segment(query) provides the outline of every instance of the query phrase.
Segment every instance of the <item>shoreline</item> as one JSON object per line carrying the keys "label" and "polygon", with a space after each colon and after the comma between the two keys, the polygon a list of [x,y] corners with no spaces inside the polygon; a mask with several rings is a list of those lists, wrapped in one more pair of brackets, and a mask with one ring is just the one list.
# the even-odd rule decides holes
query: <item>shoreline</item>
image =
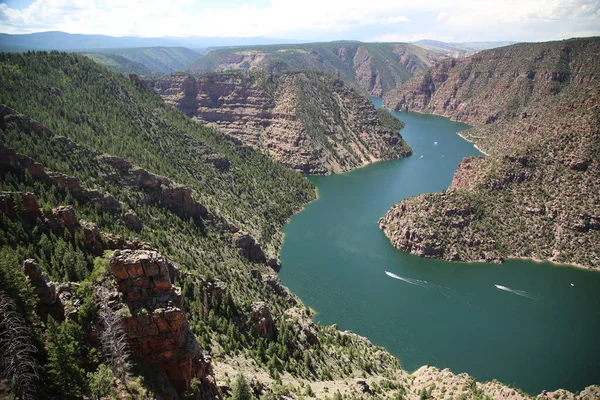
{"label": "shoreline", "polygon": [[473,143],[474,147],[480,152],[486,156],[489,156],[490,154],[484,151],[479,147],[477,145],[475,141],[467,138],[462,134],[460,133],[464,131],[460,131],[456,133],[456,134],[466,141],[470,143]]}
{"label": "shoreline", "polygon": [[[383,97],[381,97],[382,101],[382,107],[388,110],[394,112],[411,112],[420,114],[425,115],[433,115],[446,118],[453,122],[457,122],[466,124],[472,127],[476,127],[473,125],[469,125],[467,122],[454,119],[448,116],[436,113],[420,111],[410,110],[402,111],[389,109],[383,105]],[[479,147],[477,145],[475,141],[467,139],[461,132],[466,131],[464,130],[455,133],[466,141],[473,144],[476,149],[480,152],[486,156],[489,156],[490,154],[484,151]]]}
{"label": "shoreline", "polygon": [[548,263],[558,267],[568,267],[575,268],[592,271],[600,272],[600,268],[595,268],[593,267],[575,263],[561,263],[545,259],[540,259],[535,257],[513,256],[507,256],[506,259],[509,260],[520,260],[529,261],[537,263]]}

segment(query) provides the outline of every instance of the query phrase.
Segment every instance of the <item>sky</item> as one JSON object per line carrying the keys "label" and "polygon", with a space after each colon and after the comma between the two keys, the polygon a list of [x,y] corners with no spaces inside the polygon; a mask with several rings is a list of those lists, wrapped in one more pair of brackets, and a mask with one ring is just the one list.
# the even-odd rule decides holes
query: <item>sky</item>
{"label": "sky", "polygon": [[451,42],[478,41],[544,41],[586,36],[600,36],[600,0],[501,0],[489,1],[467,0],[292,0],[159,0],[0,0],[0,33],[29,33],[53,30],[74,33],[153,37],[169,36],[244,37],[265,37],[312,41],[349,40],[374,41],[411,41],[430,39]]}

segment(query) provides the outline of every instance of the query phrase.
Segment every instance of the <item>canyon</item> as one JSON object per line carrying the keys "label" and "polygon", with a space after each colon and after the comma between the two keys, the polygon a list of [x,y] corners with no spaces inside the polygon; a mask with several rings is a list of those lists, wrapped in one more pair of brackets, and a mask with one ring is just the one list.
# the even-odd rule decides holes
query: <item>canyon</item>
{"label": "canyon", "polygon": [[198,76],[176,75],[147,82],[148,86],[155,89],[167,103],[179,109],[199,123],[212,125],[240,143],[261,151],[286,166],[308,174],[327,174],[344,172],[373,162],[407,156],[411,154],[410,148],[397,133],[401,123],[390,116],[386,119],[367,100],[339,79],[316,72],[288,72],[273,74],[263,72],[245,73],[233,72]]}
{"label": "canyon", "polygon": [[[58,387],[53,379],[43,379],[44,393],[102,396],[94,383],[101,379],[109,386],[106,393],[139,398],[227,398],[235,392],[234,374],[243,372],[254,395],[269,398],[323,398],[337,392],[349,398],[476,398],[523,399],[531,397],[498,382],[481,383],[466,375],[426,366],[410,375],[389,352],[353,332],[313,322],[315,314],[282,284],[277,275],[283,234],[279,230],[293,214],[316,198],[315,186],[299,172],[324,175],[347,171],[381,160],[395,160],[412,152],[397,132],[401,125],[387,114],[378,112],[342,79],[315,72],[246,72],[195,76],[184,74],[149,81],[114,73],[77,54],[33,53],[20,55],[0,54],[0,156],[0,247],[3,257],[0,263],[0,347],[10,349],[12,316],[5,310],[21,308],[22,323],[45,340],[32,340],[31,352],[54,378],[59,370],[73,378],[73,385]],[[453,218],[452,228],[471,226],[495,204],[477,195],[486,184],[500,194],[508,187],[519,195],[517,183],[532,182],[522,202],[532,215],[557,215],[563,234],[555,259],[595,266],[595,256],[584,248],[596,248],[597,220],[595,189],[598,167],[594,145],[597,131],[592,122],[597,110],[595,73],[580,54],[589,54],[596,41],[570,43],[567,75],[535,72],[544,83],[539,98],[508,116],[482,108],[469,123],[484,125],[478,145],[492,156],[464,160],[448,195],[423,195],[447,206],[441,226]],[[400,80],[419,74],[407,83],[413,97],[404,97],[402,86],[386,98],[386,104],[428,112],[431,99],[446,80],[458,82],[450,64],[446,67],[452,79],[425,72],[426,59],[394,50],[405,70]],[[523,129],[536,133],[533,122],[552,117],[543,108],[556,98],[569,117],[579,141],[556,132],[547,143],[540,132],[540,143],[560,156],[561,165],[540,157],[541,149],[519,140],[526,153],[507,154],[498,143],[511,146]],[[334,56],[354,65],[363,57],[367,66],[355,82],[365,91],[376,94],[389,90],[382,70],[372,71],[377,57],[343,43]],[[469,249],[447,250],[412,228],[407,236],[420,255],[466,260],[476,257]],[[565,196],[576,197],[576,205],[565,205],[554,191],[541,209],[532,188],[538,175],[548,176],[548,182],[571,180],[574,186],[560,186]],[[483,246],[476,255],[490,261],[502,260],[503,254],[477,231],[471,246]],[[398,214],[380,222],[389,237],[397,234]],[[422,204],[399,209],[423,218],[440,207],[420,208]],[[69,362],[57,363],[45,353],[62,345]],[[0,395],[19,392],[18,380],[1,381]],[[538,397],[576,398],[574,393],[561,390],[541,393]],[[508,125],[510,138],[500,140],[491,128]],[[596,385],[580,391],[578,398],[598,398]],[[464,205],[451,197],[462,191],[475,193]],[[490,158],[500,173],[487,181]],[[565,84],[585,81],[587,93]],[[551,177],[540,167],[546,162],[556,167]],[[556,117],[547,126],[567,122]],[[554,61],[553,50],[541,53]],[[582,251],[571,248],[575,242],[582,244]],[[452,110],[464,109],[465,99]],[[562,148],[554,142],[563,137]],[[104,366],[110,373],[102,379]],[[525,123],[515,123],[515,114]]]}

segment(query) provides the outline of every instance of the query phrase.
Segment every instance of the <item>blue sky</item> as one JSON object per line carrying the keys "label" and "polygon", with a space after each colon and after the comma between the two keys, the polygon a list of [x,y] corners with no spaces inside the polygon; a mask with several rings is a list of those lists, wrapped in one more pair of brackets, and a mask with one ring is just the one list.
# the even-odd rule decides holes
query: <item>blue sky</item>
{"label": "blue sky", "polygon": [[287,39],[312,40],[412,41],[426,38],[447,41],[541,41],[562,39],[572,37],[600,35],[600,0],[499,0],[491,1],[469,0],[432,0],[424,2],[417,0],[302,0],[262,0],[258,1],[238,0],[125,0],[1,0],[0,5],[0,33],[27,33],[51,30],[57,30],[73,33],[102,34],[117,36],[217,36],[222,37],[263,36]]}

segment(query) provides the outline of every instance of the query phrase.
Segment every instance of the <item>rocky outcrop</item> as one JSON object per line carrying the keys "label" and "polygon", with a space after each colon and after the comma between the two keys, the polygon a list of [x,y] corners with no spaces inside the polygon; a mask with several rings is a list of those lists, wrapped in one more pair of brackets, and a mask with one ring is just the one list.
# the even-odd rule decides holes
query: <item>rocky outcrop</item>
{"label": "rocky outcrop", "polygon": [[59,206],[52,209],[47,214],[40,208],[35,194],[27,192],[0,192],[0,213],[13,218],[17,217],[21,218],[31,226],[40,225],[59,232],[65,229],[72,233],[81,232],[86,250],[96,255],[100,255],[106,250],[126,249],[137,250],[147,250],[151,247],[146,243],[135,240],[126,240],[121,236],[100,231],[98,226],[90,222],[79,219],[73,206]]}
{"label": "rocky outcrop", "polygon": [[244,257],[251,261],[256,262],[265,262],[266,260],[265,254],[261,246],[256,243],[255,239],[251,236],[245,233],[241,232],[237,232],[233,234],[233,241],[235,246],[240,249],[240,254]]}
{"label": "rocky outcrop", "polygon": [[251,322],[255,331],[257,335],[270,340],[274,340],[276,336],[277,329],[268,305],[264,302],[259,301],[254,303],[251,305],[250,316]]}
{"label": "rocky outcrop", "polygon": [[198,308],[199,312],[204,318],[208,317],[210,310],[218,310],[223,305],[226,287],[224,283],[220,281],[208,278],[206,279],[201,279],[195,283],[200,289],[200,294],[198,298]]}
{"label": "rocky outcrop", "polygon": [[105,158],[110,163],[116,163],[116,165],[125,165],[119,171],[121,174],[121,178],[131,186],[140,188],[147,192],[147,196],[145,200],[148,204],[165,206],[182,217],[191,217],[197,219],[197,222],[203,217],[207,215],[207,209],[193,198],[192,192],[189,188],[175,184],[168,179],[151,173],[143,169],[131,166],[122,160],[115,161],[115,158]]}
{"label": "rocky outcrop", "polygon": [[[114,197],[101,194],[98,191],[85,189],[80,183],[78,179],[64,174],[49,171],[41,164],[36,162],[29,157],[18,153],[13,149],[0,142],[0,167],[16,173],[29,173],[33,178],[42,182],[48,185],[55,186],[68,191],[77,199],[85,202],[94,203],[104,208],[111,210],[119,209],[121,205]],[[2,109],[0,104],[0,112]]]}
{"label": "rocky outcrop", "polygon": [[597,61],[600,57],[600,38],[591,38],[534,44],[521,44],[482,52],[462,60],[447,60],[435,65],[428,73],[413,79],[386,95],[385,102],[389,107],[440,114],[476,125],[462,134],[490,156],[465,158],[460,164],[449,189],[444,193],[418,196],[395,205],[380,221],[380,226],[396,247],[419,255],[450,260],[499,262],[507,258],[531,258],[600,269],[600,230],[600,201],[597,195],[600,190],[600,84]]}
{"label": "rocky outcrop", "polygon": [[[409,155],[411,151],[398,133],[381,121],[371,103],[357,92],[343,84],[341,80],[315,72],[271,74],[257,72],[251,74],[231,73],[213,74],[196,77],[177,75],[149,82],[167,103],[182,110],[185,114],[201,123],[214,125],[238,142],[255,148],[271,156],[285,165],[303,172],[313,174],[326,174],[342,172],[380,160],[385,160]],[[229,167],[227,162],[216,160],[215,165],[222,170]]]}
{"label": "rocky outcrop", "polygon": [[0,212],[5,215],[11,217],[18,215],[27,219],[34,219],[42,216],[42,213],[36,197],[33,193],[27,192],[0,192]]}
{"label": "rocky outcrop", "polygon": [[134,211],[130,210],[130,211],[126,212],[123,217],[123,221],[126,227],[139,233],[142,229],[142,222]]}
{"label": "rocky outcrop", "polygon": [[412,374],[412,378],[410,391],[416,396],[420,396],[423,392],[427,398],[443,400],[449,400],[457,397],[472,398],[486,398],[502,400],[525,400],[529,399],[544,400],[560,399],[569,400],[591,400],[598,399],[600,395],[600,387],[595,385],[589,386],[577,393],[573,393],[563,389],[552,391],[543,391],[537,395],[530,395],[516,388],[501,383],[495,380],[487,382],[478,382],[471,376],[465,373],[455,374],[449,368],[441,369],[431,366],[423,366]]}
{"label": "rocky outcrop", "polygon": [[281,261],[277,258],[272,258],[267,261],[267,265],[272,268],[275,272],[279,272],[282,266]]}
{"label": "rocky outcrop", "polygon": [[314,323],[311,318],[311,316],[307,314],[303,308],[299,307],[289,308],[285,313],[285,318],[293,324],[295,330],[301,333],[310,345],[315,345],[319,344],[318,334]]}
{"label": "rocky outcrop", "polygon": [[[176,267],[155,250],[116,250],[110,259],[110,272],[114,276],[118,290],[123,299],[123,309],[119,311],[129,346],[134,357],[157,367],[168,380],[182,398],[194,378],[198,379],[211,390],[215,387],[212,377],[210,358],[204,355],[189,327],[185,314],[180,290],[172,284],[177,274]],[[213,390],[213,397],[218,397]]]}
{"label": "rocky outcrop", "polygon": [[26,259],[23,263],[22,268],[23,272],[28,278],[39,300],[37,307],[38,314],[44,318],[48,315],[51,315],[54,319],[59,321],[63,319],[63,308],[57,292],[56,285],[51,281],[46,273],[42,271],[37,262],[33,259]]}
{"label": "rocky outcrop", "polygon": [[401,43],[364,43],[347,41],[340,42],[301,44],[252,47],[222,48],[209,51],[188,69],[194,73],[202,73],[226,70],[259,70],[271,72],[279,72],[287,70],[314,70],[337,76],[347,84],[370,96],[379,96],[411,77],[415,73],[425,71],[432,62],[440,57],[438,53],[429,51],[411,44]]}

